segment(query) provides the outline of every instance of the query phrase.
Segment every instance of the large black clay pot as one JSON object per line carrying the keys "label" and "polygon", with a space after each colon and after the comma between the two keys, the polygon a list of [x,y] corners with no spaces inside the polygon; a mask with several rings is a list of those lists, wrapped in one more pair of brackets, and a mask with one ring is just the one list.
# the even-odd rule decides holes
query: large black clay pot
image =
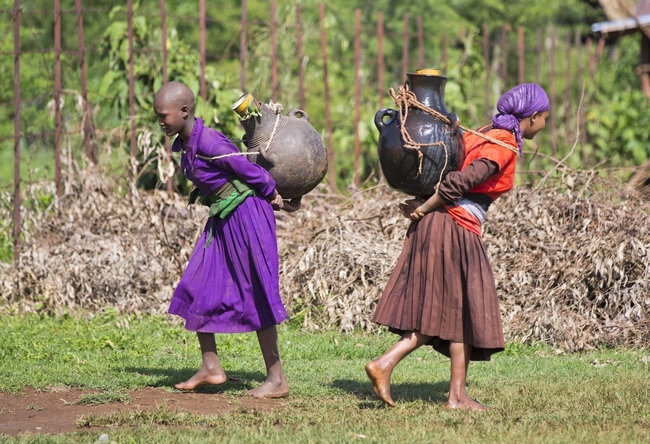
{"label": "large black clay pot", "polygon": [[[447,78],[439,75],[408,73],[405,86],[414,93],[419,102],[447,117],[452,124],[445,123],[427,112],[414,107],[409,107],[406,122],[401,122],[399,111],[388,108],[380,109],[375,116],[375,124],[380,133],[378,145],[378,155],[383,174],[391,187],[406,194],[423,197],[428,197],[435,193],[436,184],[449,172],[460,169],[465,156],[465,149],[459,120],[457,116],[447,110],[444,101],[444,90]],[[421,146],[419,150],[423,156],[421,160],[418,154],[418,150],[406,147],[401,132],[402,123],[413,142],[420,144],[433,144],[439,142],[444,144]],[[421,173],[418,172],[421,164]]]}
{"label": "large black clay pot", "polygon": [[249,160],[260,165],[269,171],[276,182],[276,190],[285,199],[293,199],[303,196],[316,187],[325,176],[328,166],[327,152],[320,135],[311,125],[307,113],[293,108],[286,117],[273,111],[266,105],[262,105],[258,115],[246,114],[246,108],[253,98],[246,93],[232,108],[244,117],[239,120],[246,133],[248,152],[260,153],[255,156],[250,156]]}

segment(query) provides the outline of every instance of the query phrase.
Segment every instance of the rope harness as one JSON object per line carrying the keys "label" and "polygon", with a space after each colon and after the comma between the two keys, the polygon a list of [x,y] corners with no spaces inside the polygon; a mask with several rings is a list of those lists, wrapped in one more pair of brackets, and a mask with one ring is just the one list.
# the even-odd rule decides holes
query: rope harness
{"label": "rope harness", "polygon": [[[445,123],[451,126],[452,122],[446,116],[435,110],[419,102],[417,98],[413,92],[409,90],[408,86],[400,86],[398,94],[391,88],[389,92],[400,112],[400,118],[405,119],[408,114],[408,107],[413,107],[421,110],[435,117]],[[460,125],[459,127],[464,131],[475,135],[518,154],[520,153],[517,148],[504,142],[472,129]],[[402,124],[402,134],[406,143],[404,147],[418,149],[422,146],[438,145],[440,142],[429,144],[418,144],[412,140]]]}
{"label": "rope harness", "polygon": [[[404,144],[405,148],[417,150],[419,161],[418,172],[416,177],[422,174],[422,168],[424,155],[421,150],[422,147],[433,146],[443,146],[445,153],[445,162],[440,174],[438,181],[435,187],[436,193],[443,178],[443,174],[448,164],[448,150],[446,144],[442,141],[430,143],[419,143],[414,141],[408,132],[404,123],[408,117],[409,108],[413,107],[433,116],[444,123],[451,126],[453,124],[448,117],[433,109],[421,103],[413,92],[409,90],[408,85],[399,86],[398,94],[391,87],[389,93],[393,99],[398,110],[401,123],[400,131]],[[518,154],[520,153],[516,148],[497,139],[469,128],[459,125],[463,131],[473,134]]]}

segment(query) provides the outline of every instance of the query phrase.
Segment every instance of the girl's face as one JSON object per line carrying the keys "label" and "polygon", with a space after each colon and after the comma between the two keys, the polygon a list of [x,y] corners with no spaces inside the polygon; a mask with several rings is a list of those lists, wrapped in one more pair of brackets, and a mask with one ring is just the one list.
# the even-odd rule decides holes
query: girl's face
{"label": "girl's face", "polygon": [[522,119],[521,123],[522,133],[523,137],[527,139],[531,139],[540,131],[544,128],[546,124],[546,120],[549,114],[549,111],[545,111],[540,113],[535,112],[530,116]]}
{"label": "girl's face", "polygon": [[162,98],[160,99],[156,98],[153,105],[155,114],[158,118],[158,124],[166,135],[171,137],[181,133],[185,127],[189,113],[189,108],[185,105],[180,106],[172,101]]}

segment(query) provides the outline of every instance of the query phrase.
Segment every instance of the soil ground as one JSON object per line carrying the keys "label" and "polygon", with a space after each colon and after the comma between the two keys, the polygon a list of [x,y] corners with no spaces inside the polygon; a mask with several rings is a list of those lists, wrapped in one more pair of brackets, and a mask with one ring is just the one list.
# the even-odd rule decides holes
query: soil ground
{"label": "soil ground", "polygon": [[60,434],[77,430],[76,422],[80,417],[92,414],[99,416],[117,412],[124,412],[142,410],[152,410],[164,405],[172,411],[176,410],[203,415],[217,415],[237,409],[248,408],[264,411],[284,406],[283,400],[263,399],[256,399],[248,397],[235,398],[221,394],[197,391],[185,393],[174,392],[153,388],[147,388],[130,392],[131,402],[127,404],[119,403],[112,403],[90,406],[75,403],[83,396],[95,392],[78,390],[65,387],[54,387],[47,391],[37,391],[28,387],[18,394],[0,393],[0,435],[37,434]]}

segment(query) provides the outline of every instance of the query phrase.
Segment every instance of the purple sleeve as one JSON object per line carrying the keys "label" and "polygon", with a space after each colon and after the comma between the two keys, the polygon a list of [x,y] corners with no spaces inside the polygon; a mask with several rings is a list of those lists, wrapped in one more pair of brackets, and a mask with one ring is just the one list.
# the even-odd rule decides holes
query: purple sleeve
{"label": "purple sleeve", "polygon": [[463,170],[449,172],[443,179],[439,187],[438,192],[439,196],[447,203],[452,203],[457,201],[465,194],[477,185],[483,182],[498,172],[499,168],[497,163],[489,159],[481,158],[473,161]]}
{"label": "purple sleeve", "polygon": [[[254,187],[258,192],[261,197],[267,198],[271,197],[276,187],[275,181],[267,170],[260,166],[249,161],[246,155],[234,155],[211,161],[214,165],[228,172],[235,174],[238,178]],[[215,131],[216,135],[214,141],[209,148],[204,150],[208,157],[222,156],[225,154],[236,154],[240,152],[235,145],[221,133]]]}

